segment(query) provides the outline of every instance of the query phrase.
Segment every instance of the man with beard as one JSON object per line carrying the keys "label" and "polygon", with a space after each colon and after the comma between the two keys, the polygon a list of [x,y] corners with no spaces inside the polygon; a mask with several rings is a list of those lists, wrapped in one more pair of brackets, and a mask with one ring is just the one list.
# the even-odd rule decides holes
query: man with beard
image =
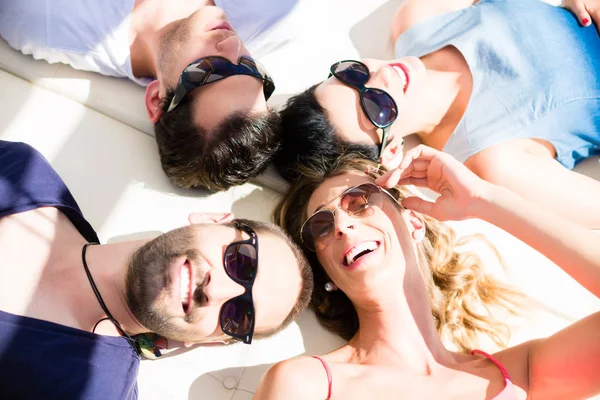
{"label": "man with beard", "polygon": [[213,190],[225,190],[231,186],[241,184],[263,171],[279,146],[278,115],[267,108],[266,101],[275,88],[273,82],[253,59],[245,45],[259,44],[261,34],[271,27],[293,7],[297,0],[258,0],[250,2],[235,0],[41,0],[16,1],[0,0],[0,35],[14,48],[37,59],[66,63],[76,68],[130,79],[146,87],[145,102],[149,117],[154,124],[163,169],[175,185],[182,187],[201,187]]}
{"label": "man with beard", "polygon": [[237,340],[249,343],[254,339],[271,335],[286,326],[307,306],[312,288],[312,275],[299,249],[277,228],[271,224],[242,220],[228,220],[228,215],[203,214],[190,216],[191,225],[171,231],[153,239],[100,245],[97,235],[87,221],[64,183],[40,153],[27,144],[0,141],[0,271],[3,277],[0,281],[0,390],[4,398],[79,398],[128,399],[137,397],[136,379],[142,342],[137,335],[152,332],[167,338],[189,343],[226,343]]}

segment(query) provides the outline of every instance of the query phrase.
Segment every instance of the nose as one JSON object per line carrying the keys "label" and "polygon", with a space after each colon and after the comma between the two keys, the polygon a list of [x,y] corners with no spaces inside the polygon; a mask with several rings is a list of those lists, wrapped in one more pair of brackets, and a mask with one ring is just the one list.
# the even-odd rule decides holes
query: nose
{"label": "nose", "polygon": [[230,299],[243,294],[245,290],[244,287],[234,281],[223,270],[218,272],[214,271],[211,274],[211,278],[207,285],[199,291],[204,294],[204,305],[202,302],[198,302],[199,306],[206,305],[221,305]]}
{"label": "nose", "polygon": [[242,53],[242,45],[240,37],[236,34],[227,38],[217,43],[215,47],[219,55],[227,59],[233,63],[237,63]]}
{"label": "nose", "polygon": [[355,229],[355,222],[354,218],[344,212],[338,212],[341,210],[337,210],[334,214],[334,232],[335,238],[340,239],[347,235],[351,231]]}

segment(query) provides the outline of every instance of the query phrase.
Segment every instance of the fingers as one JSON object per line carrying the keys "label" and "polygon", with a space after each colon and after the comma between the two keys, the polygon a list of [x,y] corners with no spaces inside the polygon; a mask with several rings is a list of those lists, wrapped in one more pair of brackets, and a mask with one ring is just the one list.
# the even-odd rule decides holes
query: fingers
{"label": "fingers", "polygon": [[586,8],[583,0],[573,0],[567,7],[578,19],[581,25],[585,27],[590,26],[592,22],[592,19]]}
{"label": "fingers", "polygon": [[[593,8],[588,7],[587,10],[590,16],[591,16],[591,20],[590,24],[593,22],[595,23],[597,28],[600,27],[600,4],[597,3]],[[585,25],[588,26],[590,26],[589,25]]]}
{"label": "fingers", "polygon": [[408,197],[403,200],[402,203],[403,206],[408,209],[423,214],[434,217],[433,212],[434,203],[425,200],[421,198],[416,196],[411,196],[413,197]]}
{"label": "fingers", "polygon": [[389,188],[397,185],[402,179],[411,177],[414,178],[427,178],[427,173],[431,160],[443,153],[424,145],[419,145],[404,154],[404,156],[398,167],[389,171],[375,181],[380,186]]}

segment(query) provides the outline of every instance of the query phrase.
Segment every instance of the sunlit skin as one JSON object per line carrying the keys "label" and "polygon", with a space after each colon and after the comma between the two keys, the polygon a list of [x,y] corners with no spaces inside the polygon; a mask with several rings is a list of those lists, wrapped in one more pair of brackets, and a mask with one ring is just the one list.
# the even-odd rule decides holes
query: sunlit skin
{"label": "sunlit skin", "polygon": [[[385,61],[372,59],[360,60],[369,68],[370,76],[365,86],[384,90],[392,96],[398,107],[398,118],[391,128],[391,135],[406,136],[417,126],[414,120],[425,114],[420,105],[424,93],[426,72],[424,64],[417,57],[406,57],[398,60]],[[326,110],[329,119],[344,139],[350,142],[370,144],[380,144],[382,131],[372,124],[362,109],[360,103],[359,92],[332,76],[317,87],[315,94],[318,101]],[[403,64],[409,72],[410,83],[405,87],[403,79],[393,67],[393,65]]]}
{"label": "sunlit skin", "polygon": [[[329,276],[349,297],[354,298],[355,291],[361,291],[358,298],[363,296],[370,297],[373,288],[390,279],[400,283],[404,280],[405,264],[417,262],[410,231],[422,226],[421,222],[414,214],[400,210],[396,203],[385,194],[382,208],[372,207],[365,217],[353,217],[340,210],[335,211],[335,227],[334,238],[324,249],[317,251],[318,260]],[[332,210],[340,205],[339,195],[349,188],[362,183],[374,181],[361,173],[351,173],[330,178],[317,188],[311,197],[307,207],[307,218],[321,207]],[[368,240],[374,240],[380,244],[377,250],[361,258],[350,267],[343,265],[344,254],[349,248]]]}
{"label": "sunlit skin", "polygon": [[[183,256],[173,261],[168,269],[168,274],[173,277],[171,284],[167,289],[161,292],[154,306],[157,310],[161,310],[182,333],[189,337],[197,337],[190,342],[201,342],[227,340],[231,338],[222,332],[219,322],[219,315],[221,308],[226,301],[244,293],[245,289],[226,274],[223,264],[223,255],[229,243],[250,238],[247,234],[233,228],[219,225],[197,225],[195,244],[200,253],[199,263],[192,261]],[[259,256],[258,273],[253,286],[253,299],[256,313],[255,332],[263,332],[273,329],[280,325],[293,307],[300,288],[298,268],[292,252],[281,239],[272,235],[259,234]],[[179,276],[181,267],[186,261],[192,264],[195,285],[205,284],[201,304],[195,302],[187,313],[183,311],[180,295],[180,280]]]}
{"label": "sunlit skin", "polygon": [[[46,207],[5,217],[0,220],[0,266],[12,279],[0,281],[0,310],[7,312],[53,322],[90,332],[95,324],[105,316],[91,288],[82,266],[81,249],[85,241],[66,216],[55,208]],[[215,224],[222,217],[194,220],[203,223],[192,225],[195,233],[194,247],[200,255],[200,262],[192,267],[199,285],[207,275],[210,279],[203,289],[205,297],[201,303],[192,303],[190,315],[186,317],[182,307],[179,285],[175,284],[184,258],[175,259],[164,272],[171,277],[171,285],[158,291],[158,300],[151,305],[178,329],[176,340],[184,339],[189,343],[208,343],[231,340],[220,330],[218,316],[222,303],[244,292],[244,288],[229,278],[223,267],[223,253],[227,245],[233,241],[249,238],[246,234],[234,228]],[[297,263],[291,250],[282,239],[269,234],[259,234],[258,272],[253,289],[256,318],[255,332],[259,333],[279,326],[295,304],[300,288],[300,279]],[[90,271],[108,309],[130,335],[147,332],[148,328],[141,325],[126,305],[126,286],[125,279],[130,255],[149,240],[144,240],[89,246],[86,257]],[[116,336],[120,335],[112,323],[106,321],[97,326],[95,333]]]}
{"label": "sunlit skin", "polygon": [[[155,55],[159,61],[153,74],[158,79],[149,84],[146,91],[146,105],[150,119],[155,123],[163,112],[159,107],[159,100],[165,97],[168,89],[174,89],[183,70],[191,63],[200,58],[208,56],[221,56],[236,64],[241,56],[252,56],[229,22],[223,9],[213,6],[203,6],[188,17],[164,27],[156,41],[160,43],[170,34],[177,38],[168,42],[168,46],[157,45],[158,49]],[[196,110],[193,117],[196,125],[210,132],[227,116],[235,112],[258,112],[266,110],[266,102],[263,92],[263,82],[255,77],[240,75],[227,78],[196,89],[187,95],[192,97]]]}

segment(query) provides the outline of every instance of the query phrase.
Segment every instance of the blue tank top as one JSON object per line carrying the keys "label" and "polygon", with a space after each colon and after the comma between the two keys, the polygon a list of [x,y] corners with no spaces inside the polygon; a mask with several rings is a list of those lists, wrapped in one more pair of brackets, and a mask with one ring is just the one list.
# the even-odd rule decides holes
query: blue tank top
{"label": "blue tank top", "polygon": [[[129,399],[138,398],[136,381],[139,365],[139,357],[124,338],[99,335],[50,322],[0,311],[0,399]],[[43,156],[28,144],[0,141],[0,218],[42,207],[55,207],[65,214],[86,240],[98,242],[98,238],[92,227],[85,219],[66,185]]]}
{"label": "blue tank top", "polygon": [[540,138],[548,141],[556,147],[558,161],[571,170],[578,161],[600,151],[600,37],[594,27],[582,28],[570,12],[536,0],[483,0],[473,6],[431,18],[414,25],[399,37],[395,45],[396,56],[423,56],[452,45],[465,57],[473,78],[473,89],[466,112],[443,149],[463,162],[473,155],[495,144],[515,138]]}

